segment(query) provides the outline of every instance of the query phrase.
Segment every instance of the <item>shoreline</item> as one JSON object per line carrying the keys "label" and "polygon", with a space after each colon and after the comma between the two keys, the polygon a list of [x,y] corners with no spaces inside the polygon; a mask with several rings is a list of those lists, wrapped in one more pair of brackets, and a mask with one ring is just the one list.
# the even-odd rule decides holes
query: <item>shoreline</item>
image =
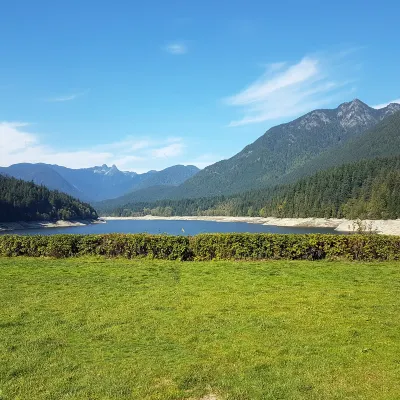
{"label": "shoreline", "polygon": [[[332,228],[337,232],[351,233],[356,230],[357,224],[355,220],[328,218],[301,218],[251,217],[208,216],[181,216],[165,217],[148,215],[141,217],[100,217],[102,221],[123,220],[154,220],[199,221],[228,222],[237,222],[258,224],[267,225],[271,225],[283,227],[324,228]],[[400,235],[400,219],[395,220],[363,220],[361,223],[365,230],[376,232],[380,234],[395,235]]]}
{"label": "shoreline", "polygon": [[[211,216],[177,216],[167,217],[146,215],[141,217],[101,217],[97,220],[76,220],[68,221],[60,220],[58,221],[0,222],[0,233],[11,231],[30,229],[40,229],[85,226],[95,224],[106,223],[107,221],[120,220],[147,220],[196,221],[208,221],[226,223],[236,222],[276,226],[282,227],[305,228],[331,228],[338,232],[349,233],[355,232],[357,226],[356,221],[346,219],[322,218],[301,218],[251,217]],[[395,220],[365,220],[361,221],[362,225],[366,231],[372,231],[380,234],[393,235],[400,235],[400,219]]]}
{"label": "shoreline", "polygon": [[59,228],[66,227],[73,227],[84,226],[92,224],[101,223],[105,223],[100,220],[74,220],[68,221],[64,220],[52,221],[29,221],[7,222],[0,222],[0,233],[9,231],[31,229]]}

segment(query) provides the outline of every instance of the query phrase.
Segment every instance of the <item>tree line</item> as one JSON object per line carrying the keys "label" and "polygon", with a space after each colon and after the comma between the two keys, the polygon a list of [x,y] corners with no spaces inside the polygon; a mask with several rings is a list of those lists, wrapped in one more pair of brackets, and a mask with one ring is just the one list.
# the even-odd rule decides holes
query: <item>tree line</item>
{"label": "tree line", "polygon": [[97,213],[91,205],[84,203],[64,193],[49,189],[42,185],[38,185],[34,183],[0,175],[0,221],[5,222],[23,221],[52,220],[97,219]]}

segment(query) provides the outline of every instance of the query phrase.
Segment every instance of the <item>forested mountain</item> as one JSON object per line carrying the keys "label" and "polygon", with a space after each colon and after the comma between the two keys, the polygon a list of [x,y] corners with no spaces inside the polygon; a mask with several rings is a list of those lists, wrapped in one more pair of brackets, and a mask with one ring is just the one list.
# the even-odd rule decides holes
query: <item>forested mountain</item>
{"label": "forested mountain", "polygon": [[394,219],[400,217],[400,156],[386,158],[379,158],[371,160],[364,160],[319,172],[310,177],[304,178],[293,184],[251,191],[231,197],[220,196],[209,198],[197,198],[178,200],[163,200],[152,203],[143,203],[130,204],[113,209],[100,209],[101,215],[114,215],[121,216],[150,214],[167,216],[174,215],[215,215],[248,216],[304,217]]}
{"label": "forested mountain", "polygon": [[85,201],[98,201],[118,197],[132,191],[141,189],[156,185],[169,185],[176,186],[182,183],[187,179],[191,177],[199,171],[198,167],[178,165],[159,171],[152,171],[142,174],[138,174],[134,172],[120,171],[114,164],[111,168],[106,165],[91,168],[77,169],[72,169],[56,165],[42,164],[32,164],[24,163],[22,164],[16,164],[6,168],[0,168],[0,174],[11,176],[28,181],[32,181],[38,184],[42,184],[52,189],[59,190]]}
{"label": "forested mountain", "polygon": [[351,102],[341,104],[338,108],[331,110],[319,110],[313,111],[289,123],[273,127],[253,143],[245,147],[241,152],[229,159],[221,161],[206,168],[180,186],[174,193],[174,198],[211,196],[211,195],[240,193],[245,190],[261,187],[265,187],[285,182],[285,178],[322,153],[348,141],[357,138],[384,119],[400,110],[400,104],[393,104],[378,110],[370,107],[357,99]]}
{"label": "forested mountain", "polygon": [[376,110],[357,99],[348,103],[344,103],[334,110],[319,110],[313,111],[289,123],[273,127],[257,140],[230,159],[221,161],[206,168],[187,180],[176,188],[164,185],[151,186],[110,201],[103,201],[98,207],[110,209],[128,203],[143,201],[149,202],[165,199],[172,199],[206,197],[218,195],[230,195],[253,189],[267,187],[294,182],[300,178],[330,167],[366,158],[381,157],[400,154],[399,135],[400,104],[391,104],[384,108]]}
{"label": "forested mountain", "polygon": [[120,171],[114,164],[111,168],[106,165],[83,169],[71,169],[55,165],[41,164],[18,164],[5,168],[0,168],[0,173],[45,185],[52,189],[57,189],[78,198],[94,203],[102,209],[111,209],[124,204],[142,201],[205,197],[220,195],[232,195],[254,189],[271,187],[295,182],[301,178],[327,168],[363,159],[400,155],[400,104],[391,104],[384,108],[376,110],[357,99],[330,110],[315,110],[291,122],[271,128],[264,135],[231,158],[212,165],[199,172],[198,167],[177,165],[161,171],[150,171],[144,174]]}
{"label": "forested mountain", "polygon": [[14,178],[0,175],[0,222],[52,220],[97,219],[97,212],[88,204],[82,202],[66,194],[56,191],[51,190],[41,185],[37,185],[32,182],[28,182]]}
{"label": "forested mountain", "polygon": [[345,143],[337,146],[328,151],[323,153],[289,175],[285,176],[285,182],[294,182],[302,177],[311,175],[317,171],[331,167],[366,159],[373,159],[377,157],[387,157],[400,155],[400,111],[384,120],[362,135],[351,139]]}

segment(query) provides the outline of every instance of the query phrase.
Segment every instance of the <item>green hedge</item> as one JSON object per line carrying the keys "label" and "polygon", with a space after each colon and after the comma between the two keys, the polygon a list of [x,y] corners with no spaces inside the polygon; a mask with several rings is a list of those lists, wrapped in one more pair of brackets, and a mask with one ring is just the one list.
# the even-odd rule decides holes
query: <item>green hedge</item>
{"label": "green hedge", "polygon": [[307,259],[312,260],[325,259],[376,260],[400,260],[400,237],[377,235],[336,235],[314,234],[301,235],[295,234],[290,235],[282,234],[203,234],[191,237],[163,235],[133,234],[105,234],[101,235],[70,235],[36,236],[0,235],[0,256],[11,257],[15,256],[48,257],[62,258],[80,256],[96,256],[132,258],[149,258],[186,261],[197,260],[250,260],[273,259]]}

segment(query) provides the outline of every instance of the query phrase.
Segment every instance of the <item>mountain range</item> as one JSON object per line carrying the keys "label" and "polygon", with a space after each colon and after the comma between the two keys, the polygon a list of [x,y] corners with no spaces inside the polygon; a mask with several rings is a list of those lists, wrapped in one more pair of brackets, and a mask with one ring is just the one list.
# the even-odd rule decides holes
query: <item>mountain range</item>
{"label": "mountain range", "polygon": [[127,193],[153,186],[160,185],[164,187],[173,187],[179,185],[199,171],[197,167],[190,165],[188,166],[178,165],[167,168],[161,171],[152,171],[142,174],[138,174],[134,172],[121,171],[114,165],[110,167],[105,165],[82,169],[72,169],[60,166],[41,163],[37,164],[22,163],[12,165],[8,167],[0,167],[0,174],[28,181],[32,181],[37,184],[42,184],[53,190],[58,190],[85,201],[94,202],[121,196]]}
{"label": "mountain range", "polygon": [[366,159],[329,168],[299,180],[295,183],[248,191],[235,195],[172,200],[165,199],[154,202],[138,202],[116,206],[98,208],[101,215],[124,217],[133,216],[153,215],[166,217],[174,215],[185,216],[240,216],[263,217],[299,218],[316,217],[320,218],[377,219],[396,219],[400,217],[400,155],[395,156]]}
{"label": "mountain range", "polygon": [[322,170],[359,160],[400,155],[400,104],[394,103],[380,109],[374,109],[356,98],[353,101],[344,103],[333,109],[321,109],[312,111],[292,121],[271,128],[255,141],[229,159],[220,161],[201,170],[194,166],[177,165],[161,171],[150,171],[144,174],[121,171],[114,165],[110,167],[106,165],[83,169],[72,169],[56,165],[40,164],[16,164],[6,168],[0,168],[0,173],[41,184],[65,192],[82,200],[91,202],[102,209],[130,203],[154,201],[164,199],[196,198],[238,194],[251,190],[288,184]]}
{"label": "mountain range", "polygon": [[400,104],[393,103],[381,109],[375,109],[356,99],[339,105],[336,109],[323,109],[310,112],[294,121],[273,127],[257,140],[229,159],[221,161],[207,167],[177,187],[169,188],[160,186],[148,188],[99,204],[100,208],[117,207],[127,203],[155,201],[163,199],[171,199],[194,198],[236,194],[255,189],[290,183],[323,169],[366,158],[383,157],[400,154],[400,129],[398,125]]}
{"label": "mountain range", "polygon": [[185,182],[175,191],[174,198],[187,197],[197,197],[232,194],[252,189],[286,183],[289,177],[300,169],[307,175],[307,163],[327,151],[341,146],[350,140],[356,139],[385,119],[400,110],[400,104],[393,103],[382,109],[375,109],[356,99],[350,102],[342,104],[335,109],[323,109],[313,111],[291,122],[273,127],[253,143],[247,146],[240,152],[228,160],[224,160],[207,167],[198,174]]}

